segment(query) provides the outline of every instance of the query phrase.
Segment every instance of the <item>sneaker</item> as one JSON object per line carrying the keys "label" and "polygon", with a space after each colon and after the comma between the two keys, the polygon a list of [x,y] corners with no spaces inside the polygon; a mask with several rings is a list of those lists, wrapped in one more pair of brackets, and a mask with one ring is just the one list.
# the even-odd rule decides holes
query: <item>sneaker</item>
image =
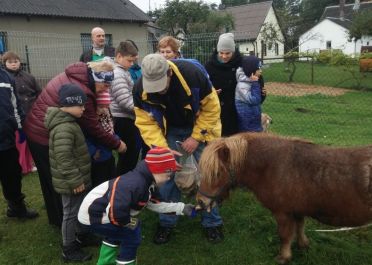
{"label": "sneaker", "polygon": [[216,243],[221,242],[224,238],[224,236],[222,230],[222,226],[217,226],[215,227],[206,227],[205,229],[207,240],[212,243]]}
{"label": "sneaker", "polygon": [[171,233],[173,229],[173,227],[164,227],[159,225],[157,230],[154,236],[154,238],[153,240],[155,244],[164,244],[168,242],[170,238]]}
{"label": "sneaker", "polygon": [[75,242],[70,245],[62,247],[63,251],[62,252],[62,258],[65,263],[72,262],[81,262],[90,260],[92,258],[92,254],[88,254],[81,250],[78,243],[76,242]]}
{"label": "sneaker", "polygon": [[37,167],[35,166],[33,166],[31,170],[31,172],[37,172]]}

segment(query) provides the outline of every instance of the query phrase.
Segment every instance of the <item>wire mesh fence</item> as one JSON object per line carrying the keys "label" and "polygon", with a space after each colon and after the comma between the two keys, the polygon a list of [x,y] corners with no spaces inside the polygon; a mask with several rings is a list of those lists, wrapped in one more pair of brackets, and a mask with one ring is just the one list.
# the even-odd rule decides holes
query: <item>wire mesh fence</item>
{"label": "wire mesh fence", "polygon": [[[271,116],[274,122],[270,130],[281,134],[305,137],[320,143],[347,145],[359,145],[372,143],[372,110],[370,106],[372,102],[372,72],[359,72],[359,65],[333,66],[319,63],[314,59],[309,57],[297,58],[289,60],[282,54],[273,57],[277,51],[272,48],[263,59],[263,72],[268,96],[263,106],[263,110]],[[3,51],[11,50],[17,53],[20,57],[25,70],[31,72],[43,87],[51,78],[63,71],[68,64],[78,61],[80,56],[87,44],[87,36],[81,36],[33,32],[10,32],[0,31],[0,38],[3,44]],[[219,33],[186,35],[179,38],[182,45],[181,51],[184,58],[195,58],[204,64],[209,60],[216,46]],[[157,40],[151,37],[144,39],[132,39],[138,47],[140,52],[140,58],[157,50]],[[242,54],[248,54],[256,45],[249,39],[250,35],[244,32],[235,32],[235,38]],[[116,47],[120,40],[112,41],[112,38],[109,43]]]}

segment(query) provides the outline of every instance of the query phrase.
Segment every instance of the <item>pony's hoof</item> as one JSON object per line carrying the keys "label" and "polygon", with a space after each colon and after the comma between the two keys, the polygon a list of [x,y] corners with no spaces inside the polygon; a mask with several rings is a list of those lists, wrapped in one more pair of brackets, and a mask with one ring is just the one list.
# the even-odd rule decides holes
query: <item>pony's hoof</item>
{"label": "pony's hoof", "polygon": [[308,249],[310,245],[310,242],[307,238],[303,240],[298,242],[298,248],[302,250],[306,250]]}
{"label": "pony's hoof", "polygon": [[287,264],[290,260],[290,258],[284,258],[283,256],[279,255],[275,258],[275,259],[278,264]]}

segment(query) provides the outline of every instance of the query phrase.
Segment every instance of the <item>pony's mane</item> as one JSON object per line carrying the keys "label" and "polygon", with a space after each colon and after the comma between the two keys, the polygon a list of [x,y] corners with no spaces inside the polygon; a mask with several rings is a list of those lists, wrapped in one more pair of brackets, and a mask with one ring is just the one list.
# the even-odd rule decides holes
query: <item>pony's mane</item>
{"label": "pony's mane", "polygon": [[[230,137],[217,139],[209,143],[204,150],[199,161],[199,165],[203,178],[209,185],[219,180],[223,177],[220,173],[221,166],[225,166],[228,171],[236,171],[243,167],[244,159],[248,150],[248,143],[249,137],[243,134],[239,134]],[[227,161],[222,161],[220,157],[221,153],[227,153]]]}

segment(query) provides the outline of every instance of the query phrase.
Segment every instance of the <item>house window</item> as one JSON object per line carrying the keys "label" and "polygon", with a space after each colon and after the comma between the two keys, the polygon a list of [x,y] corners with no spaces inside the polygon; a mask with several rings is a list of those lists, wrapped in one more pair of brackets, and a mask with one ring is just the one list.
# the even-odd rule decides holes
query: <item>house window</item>
{"label": "house window", "polygon": [[326,44],[326,49],[332,49],[332,45],[331,41],[327,41]]}
{"label": "house window", "polygon": [[0,31],[0,54],[2,54],[6,52],[7,50],[7,33],[5,32]]}
{"label": "house window", "polygon": [[[81,33],[81,44],[84,52],[90,49],[92,45],[91,34],[89,33]],[[107,46],[112,47],[112,34],[105,34],[105,42]]]}
{"label": "house window", "polygon": [[261,50],[262,56],[267,56],[267,45],[263,42],[265,41],[261,41],[261,45],[262,51]]}
{"label": "house window", "polygon": [[279,55],[279,47],[278,43],[275,43],[275,55]]}

